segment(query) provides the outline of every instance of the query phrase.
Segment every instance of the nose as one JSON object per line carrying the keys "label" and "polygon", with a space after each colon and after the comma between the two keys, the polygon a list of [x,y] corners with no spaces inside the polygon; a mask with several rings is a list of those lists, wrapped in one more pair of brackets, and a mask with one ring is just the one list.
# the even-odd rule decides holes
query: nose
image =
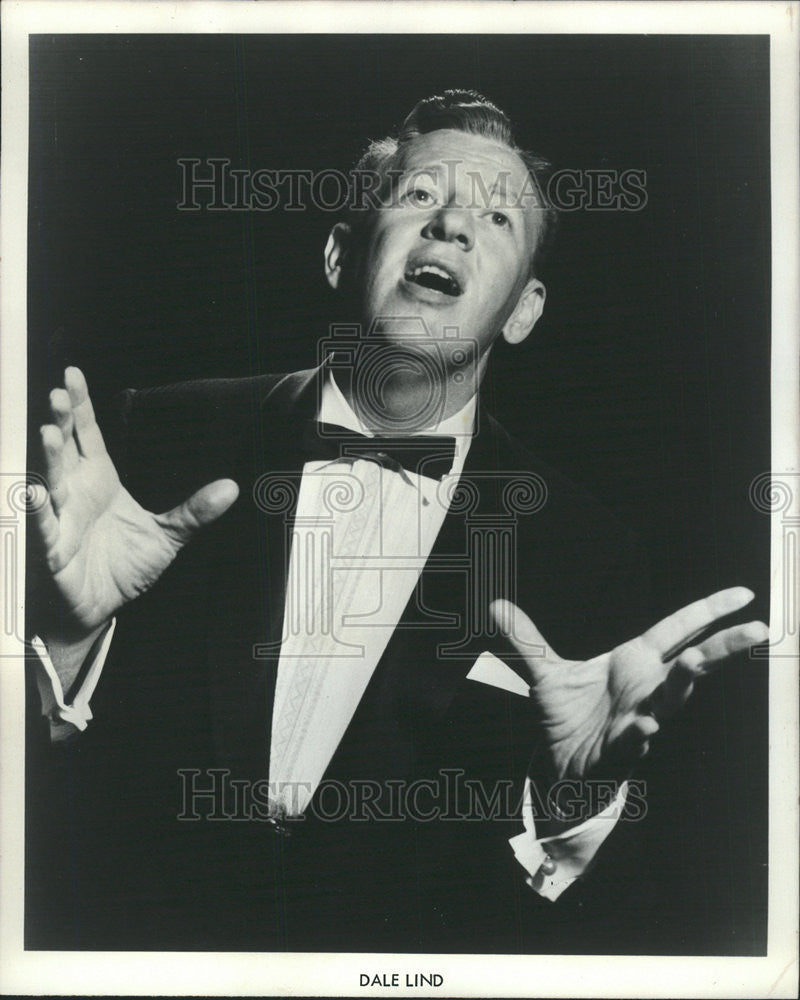
{"label": "nose", "polygon": [[428,222],[422,230],[422,236],[426,239],[457,243],[466,252],[472,248],[474,241],[474,235],[472,218],[470,212],[456,205],[444,205]]}

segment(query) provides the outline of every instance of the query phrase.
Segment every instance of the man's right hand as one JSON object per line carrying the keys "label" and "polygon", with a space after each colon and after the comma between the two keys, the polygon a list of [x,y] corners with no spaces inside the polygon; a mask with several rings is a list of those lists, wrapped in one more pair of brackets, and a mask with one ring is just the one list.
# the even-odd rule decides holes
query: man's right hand
{"label": "man's right hand", "polygon": [[49,579],[45,622],[33,622],[44,642],[61,647],[84,647],[122,606],[150,588],[197,530],[219,518],[235,501],[239,492],[237,484],[228,478],[209,483],[168,513],[157,515],[145,510],[124,488],[107,451],[95,417],[84,376],[80,370],[72,366],[65,371],[65,388],[54,389],[50,395],[52,422],[40,428],[48,492],[41,486],[34,486],[30,501],[35,513],[32,519]]}

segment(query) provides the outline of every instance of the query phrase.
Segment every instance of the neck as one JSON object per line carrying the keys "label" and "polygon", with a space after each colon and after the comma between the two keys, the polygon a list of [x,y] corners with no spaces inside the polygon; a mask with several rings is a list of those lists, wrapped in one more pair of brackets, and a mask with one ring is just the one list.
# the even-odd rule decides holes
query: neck
{"label": "neck", "polygon": [[406,364],[395,354],[385,366],[379,364],[374,354],[365,359],[367,363],[357,364],[351,368],[335,366],[334,371],[337,384],[348,403],[365,426],[372,432],[404,434],[418,432],[436,425],[461,410],[476,393],[485,373],[488,360],[488,351],[467,368],[461,368],[454,372],[439,364],[421,364],[419,360]]}

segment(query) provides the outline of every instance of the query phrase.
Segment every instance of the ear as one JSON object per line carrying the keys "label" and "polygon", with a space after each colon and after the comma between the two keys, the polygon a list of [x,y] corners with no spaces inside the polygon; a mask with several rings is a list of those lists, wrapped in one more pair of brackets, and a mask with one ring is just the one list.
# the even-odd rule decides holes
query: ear
{"label": "ear", "polygon": [[348,224],[340,222],[334,225],[329,235],[324,254],[325,271],[328,282],[333,289],[337,289],[341,280],[343,267],[351,240],[351,228]]}
{"label": "ear", "polygon": [[546,296],[545,286],[537,279],[531,277],[524,287],[514,309],[502,329],[502,335],[509,344],[519,344],[527,337],[542,314]]}

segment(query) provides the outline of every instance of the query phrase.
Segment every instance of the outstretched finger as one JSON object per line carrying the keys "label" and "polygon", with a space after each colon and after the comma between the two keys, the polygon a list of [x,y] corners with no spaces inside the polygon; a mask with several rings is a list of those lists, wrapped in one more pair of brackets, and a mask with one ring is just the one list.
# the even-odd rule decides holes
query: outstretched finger
{"label": "outstretched finger", "polygon": [[57,388],[50,391],[50,407],[53,420],[60,430],[64,441],[63,460],[66,469],[70,469],[77,465],[79,456],[74,434],[74,421],[69,393],[63,388]]}
{"label": "outstretched finger", "polygon": [[75,428],[75,434],[80,453],[88,457],[104,454],[106,449],[101,432],[97,424],[86,381],[82,372],[77,367],[68,367],[65,371],[64,382],[71,402]]}
{"label": "outstretched finger", "polygon": [[214,521],[227,511],[237,498],[239,493],[238,485],[232,480],[224,479],[215,481],[203,487],[181,504],[157,518],[159,522],[173,539],[182,547],[198,530]]}
{"label": "outstretched finger", "polygon": [[665,719],[674,715],[681,709],[693,692],[696,681],[715,670],[730,657],[768,639],[768,629],[763,623],[756,621],[723,630],[697,646],[692,646],[683,650],[671,667],[664,681],[648,699],[649,709],[658,719]]}
{"label": "outstretched finger", "polygon": [[512,602],[502,599],[491,602],[490,611],[501,634],[510,644],[514,652],[525,659],[532,668],[546,662],[560,659],[548,645],[541,633],[525,612]]}
{"label": "outstretched finger", "polygon": [[50,497],[56,514],[62,508],[68,497],[68,484],[64,474],[64,441],[62,433],[57,426],[49,424],[41,428],[41,439],[45,465],[45,471],[48,482]]}
{"label": "outstretched finger", "polygon": [[670,661],[683,647],[688,645],[715,621],[720,618],[738,611],[752,600],[754,595],[749,589],[742,587],[734,587],[718,592],[683,608],[664,619],[645,632],[642,638],[659,652],[664,662]]}
{"label": "outstretched finger", "polygon": [[767,626],[758,620],[741,625],[737,625],[719,632],[699,644],[698,648],[703,657],[702,671],[707,674],[719,666],[729,657],[766,641],[770,635]]}

